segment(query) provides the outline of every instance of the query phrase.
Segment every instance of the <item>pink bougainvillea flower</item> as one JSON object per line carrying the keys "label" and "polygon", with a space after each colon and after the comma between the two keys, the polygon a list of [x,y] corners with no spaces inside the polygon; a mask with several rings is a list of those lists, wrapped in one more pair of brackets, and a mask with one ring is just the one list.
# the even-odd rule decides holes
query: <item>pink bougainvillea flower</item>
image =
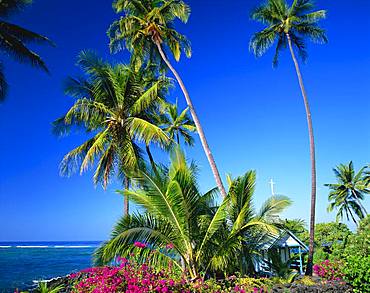
{"label": "pink bougainvillea flower", "polygon": [[135,246],[139,248],[145,248],[146,246],[146,244],[144,243],[139,242],[135,242],[134,245]]}
{"label": "pink bougainvillea flower", "polygon": [[174,248],[174,244],[172,243],[170,243],[166,245],[166,248],[169,249],[173,249]]}

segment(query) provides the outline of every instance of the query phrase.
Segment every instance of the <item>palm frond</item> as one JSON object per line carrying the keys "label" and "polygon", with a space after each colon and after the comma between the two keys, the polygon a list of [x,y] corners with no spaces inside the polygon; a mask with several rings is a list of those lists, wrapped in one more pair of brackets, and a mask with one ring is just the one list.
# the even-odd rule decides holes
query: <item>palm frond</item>
{"label": "palm frond", "polygon": [[1,36],[0,41],[0,48],[10,56],[17,61],[24,63],[28,63],[35,67],[41,68],[43,71],[49,72],[47,67],[45,63],[40,56],[25,46],[25,44],[19,39],[13,35],[3,30],[0,33]]}
{"label": "palm frond", "polygon": [[7,17],[14,13],[20,12],[21,11],[25,8],[33,3],[33,0],[2,0],[0,3],[0,17]]}
{"label": "palm frond", "polygon": [[0,65],[0,102],[2,102],[4,101],[6,96],[7,96],[8,88],[8,84],[5,77],[3,64],[1,62]]}

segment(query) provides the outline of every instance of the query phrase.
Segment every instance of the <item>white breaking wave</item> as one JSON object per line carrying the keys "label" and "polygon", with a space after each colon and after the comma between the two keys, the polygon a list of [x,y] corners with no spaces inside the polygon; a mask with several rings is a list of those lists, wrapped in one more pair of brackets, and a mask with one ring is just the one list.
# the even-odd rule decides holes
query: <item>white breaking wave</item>
{"label": "white breaking wave", "polygon": [[52,246],[55,248],[90,248],[93,246],[83,245],[65,246],[61,245]]}
{"label": "white breaking wave", "polygon": [[0,248],[11,248],[13,246],[0,246]]}
{"label": "white breaking wave", "polygon": [[16,248],[47,248],[50,246],[27,246],[20,245],[16,246]]}

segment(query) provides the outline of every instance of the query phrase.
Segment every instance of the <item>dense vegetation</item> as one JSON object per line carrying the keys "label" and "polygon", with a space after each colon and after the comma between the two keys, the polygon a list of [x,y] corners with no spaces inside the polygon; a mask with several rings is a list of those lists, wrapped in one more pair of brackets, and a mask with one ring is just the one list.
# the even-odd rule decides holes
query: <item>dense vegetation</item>
{"label": "dense vegetation", "polygon": [[[80,128],[93,135],[86,142],[66,155],[61,165],[61,172],[68,175],[79,168],[81,173],[89,167],[95,167],[94,184],[101,183],[104,188],[113,180],[119,178],[124,188],[120,193],[125,197],[124,215],[114,227],[110,238],[95,252],[95,263],[103,267],[80,273],[72,277],[74,289],[80,292],[89,292],[103,281],[111,284],[115,290],[134,292],[155,290],[212,292],[217,290],[209,284],[216,281],[218,289],[232,292],[265,291],[275,283],[290,283],[297,279],[297,273],[290,267],[294,256],[287,262],[282,261],[277,251],[270,250],[265,264],[277,278],[268,281],[253,279],[228,283],[229,275],[260,277],[255,265],[260,261],[260,250],[271,235],[278,235],[285,230],[293,232],[309,245],[309,250],[304,259],[307,276],[314,270],[322,282],[338,282],[339,286],[347,280],[359,289],[359,276],[366,267],[358,265],[359,257],[347,252],[362,234],[363,224],[354,235],[343,223],[315,223],[316,183],[315,145],[309,104],[296,54],[305,62],[307,55],[305,42],[309,40],[319,43],[327,43],[326,33],[317,23],[327,15],[325,10],[316,10],[310,0],[296,0],[290,5],[284,0],[269,0],[251,12],[251,18],[267,26],[251,37],[250,48],[257,57],[264,54],[273,44],[277,44],[273,65],[277,66],[280,52],[288,47],[294,63],[306,110],[310,144],[312,183],[311,196],[311,213],[309,231],[302,220],[280,219],[280,213],[292,202],[286,197],[274,196],[266,200],[260,210],[255,209],[253,203],[256,175],[254,170],[236,178],[227,177],[228,187],[224,186],[193,103],[183,81],[171,62],[171,56],[178,62],[182,52],[191,57],[190,41],[175,29],[176,20],[186,23],[190,15],[190,7],[181,0],[117,0],[112,3],[114,10],[122,16],[109,27],[108,34],[112,54],[127,49],[131,54],[128,64],[109,64],[90,52],[82,52],[77,63],[85,73],[83,78],[70,78],[65,93],[76,100],[68,112],[54,123],[54,131],[61,135]],[[338,183],[325,185],[330,188],[329,211],[338,208],[337,221],[345,215],[356,223],[355,215],[362,220],[367,213],[361,202],[369,191],[370,181],[366,166],[355,174],[352,162],[349,166],[341,165],[334,170]],[[194,162],[187,161],[181,148],[183,144],[194,146],[193,133],[198,134],[218,186],[204,194],[197,180],[198,168]],[[169,88],[174,85],[167,75],[168,71],[173,74],[184,95],[188,108],[180,110],[177,103],[171,105]],[[156,161],[151,151],[153,145],[172,155],[168,166]],[[129,199],[139,207],[138,211],[130,214],[128,205]],[[306,283],[314,285],[314,281],[307,278]],[[149,284],[143,286],[147,277]],[[351,266],[357,269],[349,272]],[[220,283],[216,279],[226,280]]]}
{"label": "dense vegetation", "polygon": [[[265,28],[251,36],[250,49],[258,58],[276,44],[273,66],[277,66],[282,49],[288,49],[294,64],[305,107],[309,138],[311,181],[310,214],[309,229],[301,219],[281,219],[281,213],[292,203],[288,197],[275,195],[265,200],[260,209],[256,209],[253,198],[256,182],[256,171],[248,171],[234,179],[229,175],[223,183],[192,99],[172,60],[179,63],[182,53],[191,58],[190,41],[175,29],[176,21],[187,22],[191,11],[189,5],[180,0],[114,0],[113,9],[121,17],[112,23],[107,32],[111,53],[118,53],[124,49],[130,51],[130,59],[122,63],[107,62],[91,51],[81,51],[77,63],[83,76],[69,78],[65,84],[65,95],[73,99],[73,104],[68,111],[53,123],[54,134],[63,135],[82,129],[87,140],[66,154],[60,165],[61,174],[69,176],[77,171],[81,173],[93,168],[93,182],[106,188],[112,181],[121,181],[124,200],[124,214],[114,227],[110,238],[94,253],[96,267],[69,276],[67,287],[73,291],[82,292],[266,292],[280,284],[284,290],[298,286],[329,286],[328,290],[348,290],[347,281],[356,292],[370,292],[370,218],[362,202],[370,192],[370,174],[368,165],[356,172],[352,162],[347,165],[342,164],[333,169],[337,182],[324,185],[329,188],[329,211],[337,210],[336,223],[315,223],[316,197],[316,171],[315,144],[310,107],[297,55],[305,62],[307,58],[306,42],[327,43],[326,32],[318,25],[326,16],[326,10],[316,10],[311,0],[295,0],[290,4],[285,0],[268,0],[251,12],[252,19],[263,24]],[[23,62],[28,62],[47,71],[46,65],[40,57],[24,45],[30,42],[50,42],[47,38],[5,21],[11,13],[21,11],[31,0],[0,1],[0,47]],[[307,276],[314,274],[321,278],[298,277],[298,272],[290,267],[296,253],[286,262],[273,248],[268,253],[268,260],[262,260],[269,271],[263,274],[255,268],[261,260],[261,250],[271,236],[278,236],[285,231],[291,231],[310,247],[303,260]],[[194,134],[198,135],[213,174],[216,187],[204,193],[197,176],[199,171],[195,163],[186,159],[182,145],[193,146],[196,142]],[[171,103],[171,88],[177,84],[181,89],[188,107],[180,109],[177,102]],[[153,148],[171,155],[169,166],[156,160],[152,152]],[[0,101],[4,99],[8,87],[0,63]],[[345,218],[357,224],[357,231],[353,232],[344,224],[339,222]],[[130,213],[129,201],[135,203],[140,209]],[[47,285],[40,285],[39,291],[48,291]]]}

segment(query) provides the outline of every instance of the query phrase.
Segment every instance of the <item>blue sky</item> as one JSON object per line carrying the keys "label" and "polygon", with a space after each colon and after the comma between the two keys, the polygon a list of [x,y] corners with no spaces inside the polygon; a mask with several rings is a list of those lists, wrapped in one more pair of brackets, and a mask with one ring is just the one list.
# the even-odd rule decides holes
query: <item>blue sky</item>
{"label": "blue sky", "polygon": [[[63,95],[62,84],[65,77],[79,72],[75,65],[76,55],[83,49],[94,49],[104,57],[123,62],[128,58],[127,52],[110,57],[105,30],[116,17],[108,0],[80,1],[65,0],[61,2],[42,0],[36,0],[33,6],[24,13],[13,18],[14,22],[48,36],[57,44],[56,48],[34,46],[44,58],[52,71],[50,76],[28,67],[6,60],[6,75],[11,86],[8,100],[0,106],[0,152],[2,156],[0,162],[0,241],[65,240],[101,240],[107,237],[112,226],[122,213],[122,198],[114,192],[120,185],[112,184],[105,193],[100,187],[94,188],[90,173],[66,178],[59,177],[58,166],[64,154],[83,141],[84,136],[80,134],[61,139],[51,135],[51,122],[70,107],[73,100]],[[271,69],[272,52],[257,60],[247,49],[251,34],[262,27],[249,20],[249,10],[257,5],[258,1],[201,1],[191,0],[192,13],[189,23],[178,27],[193,43],[193,57],[175,64],[187,85],[204,128],[221,173],[239,175],[249,169],[256,169],[258,178],[255,199],[257,208],[270,194],[268,179],[274,178],[277,192],[291,197],[295,203],[283,216],[308,220],[309,215],[310,183],[308,140],[304,108],[292,62],[287,51],[281,55],[279,69]],[[328,190],[322,184],[333,181],[332,166],[353,160],[357,169],[370,161],[370,133],[368,129],[370,102],[369,78],[370,74],[370,21],[368,17],[369,1],[335,1],[317,0],[317,6],[329,10],[328,19],[322,23],[327,30],[330,41],[328,45],[310,45],[308,63],[302,69],[312,109],[317,146],[318,187],[317,222],[334,220],[335,216],[326,212]],[[204,190],[214,186],[213,178],[198,140],[196,147],[186,150],[188,157],[196,160],[201,167],[200,182]],[[170,97],[183,101],[181,94],[175,90]],[[156,153],[156,158],[166,158],[163,154]],[[364,204],[369,210],[370,202],[368,198]]]}

